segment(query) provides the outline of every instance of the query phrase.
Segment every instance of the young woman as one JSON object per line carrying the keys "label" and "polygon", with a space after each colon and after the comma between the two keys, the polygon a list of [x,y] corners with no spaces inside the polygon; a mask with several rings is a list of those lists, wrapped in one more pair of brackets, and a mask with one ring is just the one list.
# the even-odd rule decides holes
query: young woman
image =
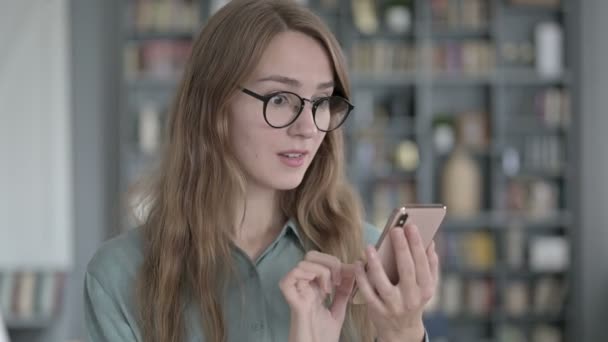
{"label": "young woman", "polygon": [[[343,136],[340,127],[352,109],[345,61],[335,38],[317,16],[292,2],[276,0],[234,0],[212,17],[195,42],[168,121],[167,139],[160,170],[145,195],[150,210],[143,225],[105,243],[90,262],[85,280],[86,320],[91,341],[229,341],[326,342],[349,341],[418,342],[426,339],[422,319],[423,305],[434,295],[438,274],[438,259],[433,246],[425,250],[415,227],[392,231],[400,273],[400,283],[394,286],[386,277],[371,244],[377,239],[379,232],[363,223],[359,201],[344,176]],[[348,305],[354,282],[365,299],[366,305]],[[361,263],[362,258],[369,262],[365,271]]]}

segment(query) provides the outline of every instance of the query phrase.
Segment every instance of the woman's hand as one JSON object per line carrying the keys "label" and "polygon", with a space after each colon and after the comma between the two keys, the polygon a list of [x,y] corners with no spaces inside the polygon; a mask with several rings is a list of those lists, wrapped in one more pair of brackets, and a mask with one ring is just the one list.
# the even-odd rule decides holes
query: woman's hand
{"label": "woman's hand", "polygon": [[374,248],[370,246],[366,249],[367,261],[367,272],[360,261],[356,263],[356,277],[357,285],[367,304],[369,315],[378,333],[378,341],[387,342],[397,341],[404,342],[408,341],[419,342],[423,340],[425,334],[422,318],[424,307],[434,294],[438,283],[439,265],[438,257],[435,251],[433,242],[425,251],[417,226],[408,225],[403,229],[397,228],[390,231],[399,275],[399,282],[395,285],[391,283],[384,270],[377,253]]}
{"label": "woman's hand", "polygon": [[[354,266],[343,264],[337,258],[320,252],[313,251],[306,254],[305,258],[281,280],[279,286],[291,310],[290,342],[338,342],[345,317],[346,308],[354,283]],[[328,298],[332,300],[328,305]]]}

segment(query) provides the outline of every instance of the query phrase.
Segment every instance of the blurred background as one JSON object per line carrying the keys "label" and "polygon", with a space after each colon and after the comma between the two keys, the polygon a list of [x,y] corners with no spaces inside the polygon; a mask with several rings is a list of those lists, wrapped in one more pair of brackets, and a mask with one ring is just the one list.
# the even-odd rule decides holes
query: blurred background
{"label": "blurred background", "polygon": [[[441,288],[425,314],[432,341],[604,341],[608,335],[602,328],[608,313],[608,267],[602,265],[608,257],[608,181],[608,112],[608,43],[603,33],[608,31],[608,1],[594,0],[300,0],[326,20],[348,56],[355,111],[344,128],[348,144],[348,174],[363,196],[368,220],[381,228],[392,207],[405,203],[445,203],[449,214],[436,239],[442,260]],[[0,0],[0,308],[12,341],[85,341],[82,292],[83,273],[90,258],[103,241],[133,226],[123,208],[130,201],[124,194],[135,179],[157,161],[167,110],[193,40],[208,17],[226,2],[219,0]]]}

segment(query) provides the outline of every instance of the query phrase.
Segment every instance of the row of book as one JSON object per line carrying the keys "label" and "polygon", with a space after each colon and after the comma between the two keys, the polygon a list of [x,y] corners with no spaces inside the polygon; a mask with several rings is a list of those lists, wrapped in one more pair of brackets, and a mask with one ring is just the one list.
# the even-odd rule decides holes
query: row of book
{"label": "row of book", "polygon": [[506,317],[513,318],[530,316],[543,317],[559,317],[563,312],[566,299],[567,287],[563,280],[548,276],[543,276],[531,281],[509,280],[502,290],[498,292],[496,286],[496,280],[490,277],[486,278],[468,277],[453,273],[449,273],[442,276],[438,292],[431,302],[425,307],[425,312],[430,315],[440,313],[448,317],[457,317],[463,315],[474,317],[482,317],[492,314],[501,313]]}
{"label": "row of book", "polygon": [[566,295],[567,287],[564,283],[564,281],[554,277],[544,276],[530,282],[521,280],[511,280],[506,284],[502,294],[503,299],[502,302],[505,314],[510,317],[514,317],[526,315],[531,315],[551,317],[557,317],[562,313],[566,299]]}
{"label": "row of book", "polygon": [[144,42],[132,42],[127,44],[124,49],[124,70],[126,79],[131,80],[145,78],[164,80],[168,79],[173,80],[181,74],[190,55],[192,42],[189,40],[152,40]]}
{"label": "row of book", "polygon": [[66,279],[66,274],[62,272],[43,271],[2,271],[0,274],[0,308],[5,318],[26,319],[41,317],[52,317],[59,313],[61,306]]}
{"label": "row of book", "polygon": [[534,218],[544,218],[553,216],[559,211],[560,195],[560,190],[558,185],[555,181],[551,181],[542,179],[528,178],[516,178],[510,180],[507,185],[507,191],[503,194],[506,198],[506,208],[511,212],[528,215]]}
{"label": "row of book", "polygon": [[436,44],[433,48],[433,68],[437,71],[446,73],[469,74],[475,75],[487,73],[494,69],[496,56],[493,44],[487,41],[479,40],[470,40],[465,42],[452,41]]}
{"label": "row of book", "polygon": [[536,115],[545,126],[553,128],[561,127],[562,128],[568,128],[571,123],[571,111],[570,96],[567,90],[556,88],[550,88],[541,91],[536,94],[534,100],[534,106]]}
{"label": "row of book", "polygon": [[489,4],[487,0],[430,0],[433,28],[440,30],[456,30],[461,29],[474,30],[478,30],[487,28],[489,24]]}
{"label": "row of book", "polygon": [[531,336],[527,336],[525,328],[511,324],[506,324],[498,328],[497,333],[497,341],[522,342],[532,341],[537,342],[560,342],[564,341],[562,330],[554,325],[546,324],[535,324],[531,330]]}
{"label": "row of book", "polygon": [[541,172],[551,174],[558,175],[563,171],[566,164],[567,151],[565,142],[561,136],[550,134],[543,135],[531,135],[523,137],[515,137],[520,145],[521,165],[522,170],[536,172]]}
{"label": "row of book", "polygon": [[363,40],[354,42],[351,51],[351,68],[353,72],[381,74],[390,74],[396,72],[414,71],[416,63],[416,48],[411,44],[396,41],[392,41],[377,39],[379,40]]}
{"label": "row of book", "polygon": [[438,252],[441,256],[442,262],[448,269],[482,271],[489,271],[495,266],[497,257],[495,239],[491,232],[481,230],[472,232],[452,232],[440,231],[437,239],[438,247]]}
{"label": "row of book", "polygon": [[194,32],[199,29],[201,12],[200,5],[200,1],[196,0],[139,0],[132,1],[128,9],[126,21],[131,26],[131,30],[137,32],[160,32],[164,33],[169,32],[176,32],[181,33]]}

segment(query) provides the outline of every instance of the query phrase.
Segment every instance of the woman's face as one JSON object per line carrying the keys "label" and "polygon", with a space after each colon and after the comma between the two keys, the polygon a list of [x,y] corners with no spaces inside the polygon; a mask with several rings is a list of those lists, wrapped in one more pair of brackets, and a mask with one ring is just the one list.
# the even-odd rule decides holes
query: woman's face
{"label": "woman's face", "polygon": [[[296,188],[301,182],[317,151],[325,136],[324,132],[318,130],[313,119],[311,104],[307,102],[297,120],[287,127],[277,129],[268,125],[263,116],[263,101],[239,91],[234,98],[230,107],[231,123],[231,138],[238,159],[244,169],[249,185],[265,189],[284,190]],[[332,95],[334,87],[333,70],[329,57],[320,43],[303,33],[288,31],[278,35],[273,39],[264,53],[260,62],[249,79],[241,86],[258,94],[265,95],[280,91],[290,91],[303,98],[314,99]]]}

